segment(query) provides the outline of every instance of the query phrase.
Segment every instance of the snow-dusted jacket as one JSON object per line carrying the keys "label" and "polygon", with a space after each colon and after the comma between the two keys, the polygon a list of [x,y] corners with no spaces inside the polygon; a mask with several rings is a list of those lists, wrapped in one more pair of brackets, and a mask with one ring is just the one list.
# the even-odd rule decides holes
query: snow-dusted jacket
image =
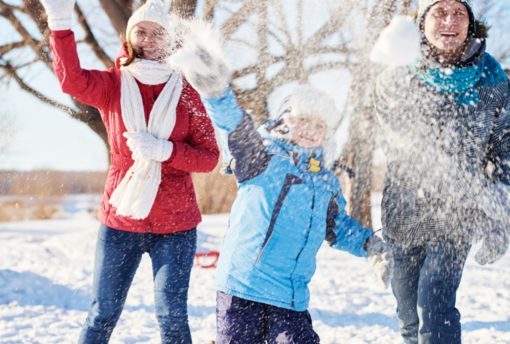
{"label": "snow-dusted jacket", "polygon": [[217,272],[213,288],[238,297],[298,311],[307,309],[309,301],[308,285],[316,269],[316,254],[325,239],[332,247],[365,257],[367,252],[362,247],[365,241],[373,232],[360,226],[357,221],[349,217],[344,210],[346,203],[342,195],[338,179],[332,170],[323,168],[319,173],[309,172],[310,157],[321,162],[322,148],[304,149],[274,137],[266,130],[271,122],[255,131],[251,117],[237,106],[237,102],[232,90],[228,89],[220,98],[203,99],[207,111],[220,131],[226,159],[230,163],[239,188],[238,195],[232,207],[228,229],[221,249]]}
{"label": "snow-dusted jacket", "polygon": [[[148,217],[142,220],[135,220],[130,217],[118,216],[109,201],[111,195],[135,161],[131,157],[132,152],[127,145],[127,140],[122,134],[127,131],[122,118],[120,96],[121,98],[119,59],[127,56],[127,51],[123,45],[116,62],[116,67],[102,71],[82,69],[76,49],[75,37],[71,30],[53,31],[50,37],[54,69],[64,93],[70,94],[77,99],[98,109],[107,131],[111,157],[111,163],[98,216],[101,223],[118,230],[137,232],[168,233],[192,229],[201,222],[201,215],[197,203],[190,172],[210,172],[215,168],[220,153],[215,139],[213,126],[205,110],[198,94],[187,81],[183,79],[183,90],[176,111],[176,123],[169,140],[173,142],[173,152],[168,160],[162,162],[162,180],[152,209]],[[146,85],[136,80],[141,94],[146,120],[148,121],[152,107],[166,84]]]}
{"label": "snow-dusted jacket", "polygon": [[[421,80],[411,66],[387,68],[377,80],[374,99],[379,123],[384,138],[382,146],[387,158],[388,169],[385,179],[382,204],[383,235],[388,242],[401,246],[415,246],[424,242],[437,240],[454,235],[466,241],[476,229],[488,227],[488,219],[478,205],[477,197],[486,185],[499,182],[510,184],[510,85],[499,64],[489,55],[485,53],[485,40],[472,53],[461,61],[456,68],[467,68],[484,64],[480,78],[474,85],[474,91],[466,94],[471,105],[462,105],[459,94],[437,91]],[[443,68],[429,56],[421,61],[422,68]],[[450,74],[452,70],[444,69],[444,73]]]}

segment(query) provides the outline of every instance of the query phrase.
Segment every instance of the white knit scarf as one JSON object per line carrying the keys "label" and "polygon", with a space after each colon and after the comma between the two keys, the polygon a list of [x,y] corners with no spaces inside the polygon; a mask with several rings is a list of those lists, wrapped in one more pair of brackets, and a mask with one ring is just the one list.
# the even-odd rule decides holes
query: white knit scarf
{"label": "white knit scarf", "polygon": [[[174,128],[176,120],[176,108],[182,91],[183,85],[181,74],[174,70],[167,64],[141,59],[135,59],[128,67],[121,67],[121,108],[123,121],[128,131],[132,133],[141,132],[147,132],[159,139],[168,140]],[[109,203],[117,208],[117,215],[130,216],[134,219],[143,219],[148,216],[155,200],[161,180],[161,162],[150,160],[136,160],[111,196]],[[141,82],[149,85],[166,84],[151,110],[148,126],[146,124],[141,94],[135,78]]]}

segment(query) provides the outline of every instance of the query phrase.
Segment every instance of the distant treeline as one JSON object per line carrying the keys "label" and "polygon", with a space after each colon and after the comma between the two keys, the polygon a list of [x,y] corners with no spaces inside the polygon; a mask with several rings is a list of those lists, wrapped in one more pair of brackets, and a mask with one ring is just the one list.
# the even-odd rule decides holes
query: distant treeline
{"label": "distant treeline", "polygon": [[106,180],[107,172],[69,172],[46,170],[40,170],[36,171],[0,171],[0,195],[22,195],[53,196],[82,193],[103,193],[104,184]]}

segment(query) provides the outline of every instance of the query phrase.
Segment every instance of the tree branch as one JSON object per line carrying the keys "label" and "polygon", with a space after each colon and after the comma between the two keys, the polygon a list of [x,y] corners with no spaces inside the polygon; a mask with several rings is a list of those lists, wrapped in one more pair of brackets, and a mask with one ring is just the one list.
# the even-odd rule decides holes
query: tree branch
{"label": "tree branch", "polygon": [[206,0],[206,7],[202,16],[202,19],[211,20],[213,19],[214,9],[218,1],[219,0]]}
{"label": "tree branch", "polygon": [[324,62],[326,63],[321,63],[313,66],[304,70],[307,75],[307,77],[311,74],[312,74],[323,71],[333,69],[349,69],[353,68],[353,64],[352,63],[340,62]]}
{"label": "tree branch", "polygon": [[106,13],[110,20],[115,30],[116,30],[120,37],[125,37],[125,31],[127,26],[128,18],[124,9],[114,0],[99,0],[101,6]]}
{"label": "tree branch", "polygon": [[254,5],[257,2],[254,0],[246,0],[240,10],[236,12],[222,25],[221,30],[225,37],[229,37],[238,29],[240,25],[246,21],[251,13],[253,13]]}
{"label": "tree branch", "polygon": [[[41,3],[37,0],[23,0],[24,7],[22,12],[26,14],[31,17],[31,18],[36,24],[39,30],[43,35],[43,37],[48,37],[43,34],[49,29],[47,21],[47,16],[45,11]],[[49,43],[46,40],[45,44]],[[45,41],[45,39],[42,40]]]}
{"label": "tree branch", "polygon": [[97,41],[91,30],[90,26],[89,26],[86,18],[76,2],[74,9],[78,17],[78,21],[85,32],[85,36],[84,40],[89,46],[95,54],[100,61],[104,64],[106,68],[111,68],[115,66],[114,62],[108,57],[102,48]]}
{"label": "tree branch", "polygon": [[196,9],[197,1],[195,0],[173,0],[172,4],[171,9],[177,11],[181,16],[185,18],[189,18],[193,17]]}
{"label": "tree branch", "polygon": [[83,116],[75,111],[71,108],[48,98],[32,88],[26,84],[16,72],[16,68],[15,68],[8,62],[4,65],[0,64],[0,68],[2,68],[8,76],[15,80],[21,88],[34,96],[45,103],[53,106],[66,112],[72,116],[72,117],[77,119],[86,123],[87,121]]}
{"label": "tree branch", "polygon": [[24,41],[19,41],[21,42],[17,42],[6,44],[2,46],[0,46],[0,56],[5,54],[11,51],[12,49],[24,47],[24,46],[28,45],[28,43]]}
{"label": "tree branch", "polygon": [[22,37],[24,41],[28,43],[27,45],[29,45],[43,63],[52,71],[53,71],[52,63],[48,53],[43,50],[44,44],[39,44],[42,43],[33,38],[17,18],[14,14],[11,9],[7,8],[5,3],[2,1],[0,1],[0,10],[1,8],[0,16],[6,18]]}

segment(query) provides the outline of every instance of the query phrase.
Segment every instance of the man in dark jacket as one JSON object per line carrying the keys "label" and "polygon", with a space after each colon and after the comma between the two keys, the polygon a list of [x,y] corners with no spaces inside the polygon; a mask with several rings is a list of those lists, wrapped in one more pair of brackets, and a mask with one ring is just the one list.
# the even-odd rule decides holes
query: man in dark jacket
{"label": "man in dark jacket", "polygon": [[509,184],[510,140],[510,88],[507,77],[495,59],[485,52],[486,40],[477,34],[471,0],[421,0],[417,20],[423,41],[423,58],[408,66],[388,68],[377,80],[374,99],[378,118],[384,137],[383,148],[388,160],[388,170],[385,180],[382,205],[383,236],[393,247],[395,269],[392,287],[398,303],[397,315],[403,338],[408,344],[461,343],[460,313],[455,307],[456,292],[459,286],[463,269],[473,238],[483,239],[484,243],[476,258],[480,264],[493,263],[505,253],[508,245],[508,222],[502,196]]}

